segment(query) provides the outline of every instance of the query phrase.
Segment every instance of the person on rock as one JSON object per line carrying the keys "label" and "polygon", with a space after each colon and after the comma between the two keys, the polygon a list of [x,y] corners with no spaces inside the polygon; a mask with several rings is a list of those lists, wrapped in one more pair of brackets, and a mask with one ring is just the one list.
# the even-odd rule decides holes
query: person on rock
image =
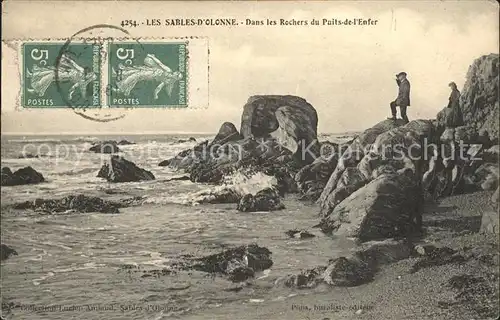
{"label": "person on rock", "polygon": [[393,116],[387,119],[396,120],[397,111],[396,107],[399,106],[400,108],[401,117],[407,124],[409,121],[407,115],[407,107],[410,106],[410,82],[408,81],[406,72],[401,72],[396,75],[396,81],[399,88],[398,95],[396,99],[390,103],[391,112]]}
{"label": "person on rock", "polygon": [[449,98],[449,102],[447,108],[451,109],[448,116],[446,120],[446,127],[453,128],[464,125],[462,113],[460,107],[460,92],[457,88],[456,82],[452,82],[448,84],[452,91]]}

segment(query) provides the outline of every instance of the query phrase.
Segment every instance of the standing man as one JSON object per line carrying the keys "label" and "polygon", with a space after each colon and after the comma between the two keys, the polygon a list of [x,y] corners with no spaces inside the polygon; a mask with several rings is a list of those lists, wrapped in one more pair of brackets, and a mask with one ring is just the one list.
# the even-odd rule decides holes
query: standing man
{"label": "standing man", "polygon": [[392,114],[392,117],[387,119],[396,120],[397,111],[396,107],[399,106],[400,108],[401,117],[407,124],[409,121],[406,112],[407,108],[410,104],[410,84],[407,78],[407,74],[405,72],[401,72],[396,75],[396,81],[399,87],[398,95],[395,101],[391,102],[390,106]]}

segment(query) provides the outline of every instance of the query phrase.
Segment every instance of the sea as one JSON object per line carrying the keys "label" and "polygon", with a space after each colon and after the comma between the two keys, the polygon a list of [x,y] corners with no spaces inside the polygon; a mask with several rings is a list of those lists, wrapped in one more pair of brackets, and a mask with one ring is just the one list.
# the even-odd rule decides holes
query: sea
{"label": "sea", "polygon": [[[1,165],[15,170],[29,165],[44,175],[46,183],[1,188],[1,242],[15,249],[18,255],[1,262],[2,319],[147,319],[258,319],[247,310],[265,307],[277,311],[291,309],[291,298],[302,295],[329,294],[327,288],[299,290],[283,286],[281,280],[292,274],[327,263],[331,259],[353,249],[350,240],[332,238],[313,228],[319,221],[317,205],[299,201],[297,195],[286,195],[284,211],[245,213],[236,211],[236,204],[199,204],[203,195],[224,187],[231,187],[243,192],[253,193],[273,184],[273,178],[260,173],[250,176],[237,172],[226,178],[223,185],[193,183],[188,180],[168,180],[185,174],[180,171],[158,166],[160,162],[215,135],[166,134],[162,135],[26,136],[1,135]],[[272,253],[273,266],[246,283],[233,283],[224,277],[198,272],[180,272],[158,276],[145,276],[150,270],[162,270],[187,257],[200,257],[219,252],[231,247],[252,243],[267,247]],[[120,209],[119,214],[81,213],[41,214],[37,212],[8,209],[9,205],[38,198],[55,199],[74,194],[83,194],[113,200],[142,197],[138,205]],[[156,177],[154,181],[111,183],[95,176],[111,155],[88,152],[93,143],[104,140],[127,140],[135,144],[120,145],[120,154],[140,167],[151,171]],[[291,239],[284,232],[292,229],[306,229],[317,236],[310,239]],[[319,135],[320,141],[344,142],[353,137],[352,133]],[[40,156],[26,159],[27,154]],[[299,314],[296,319],[308,319]]]}

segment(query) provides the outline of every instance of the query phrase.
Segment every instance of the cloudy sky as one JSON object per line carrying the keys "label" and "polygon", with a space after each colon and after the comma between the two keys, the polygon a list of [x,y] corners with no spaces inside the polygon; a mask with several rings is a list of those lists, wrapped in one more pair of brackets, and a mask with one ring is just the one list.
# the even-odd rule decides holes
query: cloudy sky
{"label": "cloudy sky", "polygon": [[122,19],[183,18],[236,18],[239,22],[248,19],[294,19],[299,20],[324,19],[368,18],[379,20],[375,26],[246,26],[224,27],[140,27],[129,29],[132,35],[141,37],[204,36],[209,38],[210,54],[210,104],[206,109],[186,110],[127,110],[123,119],[107,123],[99,123],[85,119],[68,110],[16,110],[19,88],[18,60],[14,50],[2,43],[2,133],[92,133],[216,132],[223,121],[231,121],[239,127],[242,108],[249,96],[256,94],[292,94],[306,98],[318,111],[320,132],[339,132],[363,130],[390,115],[389,103],[398,94],[393,74],[405,70],[412,85],[410,118],[433,118],[447,103],[449,93],[448,82],[455,81],[461,89],[464,82],[467,69],[474,59],[484,54],[498,53],[498,6],[495,1],[400,1],[342,2],[338,1],[294,2],[279,2],[208,3],[112,2],[52,2],[34,3],[12,2],[4,4],[3,39],[67,37],[84,27],[101,23],[119,25]]}

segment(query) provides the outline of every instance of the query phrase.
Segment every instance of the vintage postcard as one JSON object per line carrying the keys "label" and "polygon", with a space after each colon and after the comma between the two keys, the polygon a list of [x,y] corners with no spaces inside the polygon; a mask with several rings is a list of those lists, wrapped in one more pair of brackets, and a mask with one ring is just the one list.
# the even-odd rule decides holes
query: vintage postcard
{"label": "vintage postcard", "polygon": [[443,1],[20,1],[2,2],[1,164],[1,319],[224,320],[468,320],[499,319],[499,4],[491,0]]}

